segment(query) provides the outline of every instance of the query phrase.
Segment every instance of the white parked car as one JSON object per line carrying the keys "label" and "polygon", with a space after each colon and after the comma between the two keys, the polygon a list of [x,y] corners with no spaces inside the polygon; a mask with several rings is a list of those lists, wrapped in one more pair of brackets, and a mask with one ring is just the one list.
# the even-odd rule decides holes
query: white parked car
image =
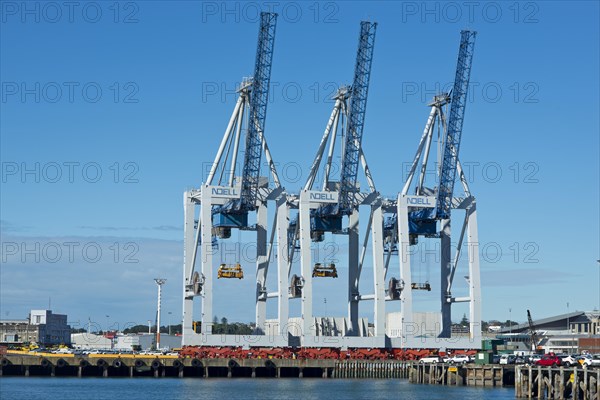
{"label": "white parked car", "polygon": [[502,354],[499,361],[499,364],[503,365],[514,364],[516,359],[516,356],[512,354]]}
{"label": "white parked car", "polygon": [[576,364],[577,364],[577,359],[574,357],[570,355],[562,354],[557,355],[561,360],[561,364],[568,367],[572,366]]}
{"label": "white parked car", "polygon": [[426,357],[422,357],[419,361],[419,363],[427,364],[438,363],[442,362],[442,358],[438,356],[424,356]]}
{"label": "white parked car", "polygon": [[590,355],[589,353],[578,358],[578,361],[583,367],[600,366],[600,354]]}
{"label": "white parked car", "polygon": [[454,355],[450,360],[451,363],[458,364],[465,364],[471,362],[471,358],[467,355]]}
{"label": "white parked car", "polygon": [[54,350],[50,353],[57,354],[71,354],[74,352],[71,349],[67,348],[60,348],[56,350]]}

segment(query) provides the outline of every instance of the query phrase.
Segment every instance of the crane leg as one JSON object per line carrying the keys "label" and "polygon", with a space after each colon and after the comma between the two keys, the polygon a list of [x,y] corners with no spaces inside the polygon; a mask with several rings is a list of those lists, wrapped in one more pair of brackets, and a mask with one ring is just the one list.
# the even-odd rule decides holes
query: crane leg
{"label": "crane leg", "polygon": [[444,338],[451,338],[451,308],[452,304],[449,297],[449,279],[452,272],[451,247],[451,228],[449,219],[445,219],[441,221],[441,230],[440,234],[441,240],[441,275],[440,279],[441,321],[441,331],[439,337]]}

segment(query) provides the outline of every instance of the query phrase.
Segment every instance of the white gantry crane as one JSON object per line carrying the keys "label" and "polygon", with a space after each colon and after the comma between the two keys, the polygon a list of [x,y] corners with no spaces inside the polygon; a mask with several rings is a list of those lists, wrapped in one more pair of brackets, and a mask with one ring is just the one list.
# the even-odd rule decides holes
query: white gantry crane
{"label": "white gantry crane", "polygon": [[[382,239],[382,215],[381,200],[376,190],[362,147],[362,140],[376,29],[377,23],[363,21],[360,25],[359,41],[352,86],[339,88],[334,98],[335,103],[305,185],[299,195],[290,200],[290,208],[298,208],[298,217],[290,223],[289,256],[290,269],[294,259],[294,249],[300,248],[300,276],[294,275],[291,280],[291,296],[302,300],[302,316],[300,320],[301,342],[303,346],[322,346],[324,342],[317,337],[331,334],[330,324],[336,325],[333,329],[344,345],[370,347],[383,346],[385,341],[385,295],[383,271],[383,247],[375,242]],[[313,314],[313,278],[338,278],[338,267],[330,260],[313,260],[311,242],[323,242],[326,233],[348,235],[348,317],[341,320],[327,317],[317,320]],[[374,293],[360,295],[359,284],[369,241],[369,232],[374,243],[372,262],[374,273]],[[374,336],[368,337],[368,324],[359,319],[359,304],[361,300],[374,300],[375,329]],[[363,244],[359,243],[359,209],[361,205],[371,206],[371,211]],[[339,131],[341,131],[341,167],[339,181],[333,181],[332,165]],[[358,171],[361,164],[369,187],[367,192],[361,192],[357,181]],[[322,183],[317,183],[317,177],[321,171],[323,175]],[[327,343],[335,343],[328,339]]]}
{"label": "white gantry crane", "polygon": [[[431,111],[421,138],[405,184],[391,211],[396,214],[386,221],[385,233],[386,243],[398,248],[400,268],[400,280],[393,279],[389,289],[393,297],[401,301],[401,321],[399,331],[406,347],[418,345],[428,347],[424,329],[437,331],[432,343],[451,336],[451,308],[454,303],[469,302],[470,336],[467,341],[453,340],[453,347],[469,348],[480,346],[481,332],[481,300],[476,209],[475,197],[471,193],[458,158],[473,55],[476,31],[462,30],[454,85],[452,91],[435,96],[430,105]],[[417,321],[413,312],[413,290],[432,290],[429,282],[416,282],[412,281],[411,256],[411,246],[417,245],[419,237],[439,239],[440,280],[441,319],[436,323],[437,327],[424,327],[421,320]],[[465,277],[468,287],[468,296],[457,297],[451,294],[466,234],[468,273]],[[438,142],[437,179],[434,186],[427,188],[426,175],[430,152],[436,125],[443,132]],[[465,211],[455,251],[452,257],[451,232],[451,213],[453,209]],[[454,184],[458,174],[465,196],[457,197],[454,193]],[[449,105],[450,110],[448,119],[444,113],[444,107]],[[390,251],[386,260],[388,266]]]}
{"label": "white gantry crane", "polygon": [[[431,111],[402,191],[393,199],[383,199],[377,191],[362,146],[364,124],[377,23],[361,21],[358,48],[352,85],[340,87],[334,97],[335,103],[305,184],[299,194],[288,194],[281,185],[264,133],[277,14],[261,13],[254,77],[244,80],[238,90],[239,96],[207,178],[200,188],[184,192],[183,345],[306,346],[441,348],[478,348],[481,340],[481,300],[476,205],[458,158],[476,33],[468,30],[462,31],[454,85],[451,92],[437,95],[430,104]],[[252,232],[256,247],[255,305],[257,330],[246,341],[234,336],[213,334],[213,294],[219,278],[244,279],[243,260],[218,265],[217,243],[229,240],[233,229]],[[333,235],[348,236],[348,253],[340,256],[340,261],[347,263],[347,316],[316,318],[313,311],[313,280],[344,277],[346,269],[312,251],[312,245]],[[411,255],[420,238],[439,239],[441,309],[431,328],[431,314],[413,312],[413,290],[433,291],[430,282],[414,282]],[[470,337],[451,338],[452,306],[457,303],[469,303]],[[468,250],[467,288],[453,282],[465,246]],[[436,179],[425,179],[436,130],[438,135]],[[453,254],[451,243],[451,220],[458,214],[452,210],[462,210],[460,232]],[[373,300],[373,326],[359,316],[359,304]],[[277,267],[277,288],[267,291],[267,276],[272,258]],[[289,318],[289,299],[301,300],[301,317]],[[373,269],[373,286],[369,289],[360,284],[365,266]],[[399,276],[387,278],[392,256],[397,252],[399,260]],[[277,319],[267,320],[266,305],[269,298],[277,301]],[[202,299],[199,329],[194,318],[194,300]],[[386,313],[386,302],[400,301],[400,313]],[[333,163],[336,153],[341,155],[341,169],[337,177]],[[367,187],[361,191],[357,175],[362,167]],[[268,165],[269,177],[260,176],[263,154]],[[236,166],[243,151],[242,176],[235,176]],[[455,195],[454,186],[457,177],[465,194]],[[359,220],[361,206],[364,216],[368,208],[368,220],[361,227]],[[299,273],[292,274],[297,251],[299,255]],[[274,214],[269,218],[267,204],[273,205]]]}
{"label": "white gantry crane", "polygon": [[[264,133],[276,26],[277,14],[264,12],[260,15],[260,24],[254,74],[251,79],[245,79],[238,90],[238,99],[206,181],[199,190],[192,190],[184,193],[184,262],[183,345],[239,345],[239,338],[213,334],[213,294],[216,283],[214,271],[218,278],[244,278],[242,259],[233,264],[221,264],[217,269],[215,264],[217,239],[230,239],[232,229],[255,232],[256,248],[256,338],[254,342],[258,345],[284,345],[288,342],[279,343],[265,337],[266,305],[266,281],[271,251],[278,251],[279,292],[279,314],[284,326],[287,321],[287,305],[288,301],[286,252],[287,228],[285,197]],[[268,238],[267,201],[275,202],[278,210],[285,210],[274,218],[276,226]],[[194,297],[201,297],[201,322],[199,333],[193,318]],[[269,178],[260,176],[261,159],[264,153],[274,187],[269,186]],[[238,154],[243,150],[244,156],[241,177],[235,176]],[[275,246],[274,231],[280,232],[278,238],[283,245]],[[255,217],[255,224],[251,224],[249,218],[250,213]],[[244,146],[240,149],[241,137],[245,134]],[[196,223],[196,205],[201,209]]]}

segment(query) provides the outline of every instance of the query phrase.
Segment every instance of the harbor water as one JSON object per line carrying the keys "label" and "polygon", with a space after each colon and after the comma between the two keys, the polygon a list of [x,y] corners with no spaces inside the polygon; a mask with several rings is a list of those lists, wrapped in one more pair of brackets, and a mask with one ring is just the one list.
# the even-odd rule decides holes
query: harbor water
{"label": "harbor water", "polygon": [[446,400],[515,399],[514,388],[450,387],[446,386],[411,384],[403,379],[372,380],[364,379],[235,379],[219,378],[209,379],[187,378],[183,379],[125,378],[101,378],[1,377],[0,382],[0,400],[52,400],[75,399],[98,400],[130,399],[159,400],[167,399],[180,400],[215,400],[228,399],[261,400],[265,399],[274,400],[351,399],[388,400],[393,399],[412,400],[422,399],[431,400]]}

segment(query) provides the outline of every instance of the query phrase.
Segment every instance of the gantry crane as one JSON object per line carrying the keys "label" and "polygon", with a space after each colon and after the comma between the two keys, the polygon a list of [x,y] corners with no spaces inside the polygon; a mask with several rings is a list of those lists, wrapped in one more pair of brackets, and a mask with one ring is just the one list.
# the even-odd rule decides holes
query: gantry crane
{"label": "gantry crane", "polygon": [[[311,243],[323,241],[326,234],[348,235],[348,317],[344,319],[339,340],[329,337],[326,343],[348,347],[440,347],[439,339],[450,337],[452,303],[470,302],[470,342],[446,341],[446,347],[462,348],[477,347],[480,336],[480,292],[477,225],[475,199],[469,188],[458,158],[473,54],[475,31],[462,31],[454,85],[451,92],[437,95],[431,103],[431,111],[404,187],[395,199],[383,199],[377,191],[366,160],[362,142],[376,28],[376,23],[361,21],[357,55],[352,85],[340,87],[334,97],[335,103],[305,185],[297,195],[286,193],[281,184],[264,134],[277,14],[261,13],[254,76],[243,80],[238,90],[239,96],[207,178],[200,189],[184,192],[184,266],[183,345],[238,345],[239,338],[212,334],[213,286],[218,278],[245,278],[240,260],[213,260],[217,257],[215,245],[230,238],[233,230],[249,231],[256,235],[256,330],[251,345],[281,347],[300,344],[307,347],[323,346],[325,341],[317,336],[332,334],[330,329],[318,329],[313,313],[313,280],[343,276],[346,271],[332,260],[312,260]],[[415,327],[412,303],[412,291],[418,289],[433,291],[430,282],[413,282],[411,275],[411,245],[418,243],[420,237],[441,239],[441,328],[436,337],[424,335]],[[453,296],[451,291],[466,233],[469,250],[468,297]],[[386,332],[385,303],[389,301],[401,300],[401,334]],[[450,224],[454,209],[466,210],[456,252],[453,258],[450,249]],[[438,163],[436,184],[432,185],[425,178],[436,126],[438,130]],[[374,300],[374,329],[372,334],[359,318],[359,302]],[[301,326],[293,332],[289,318],[288,298],[300,298],[302,303]],[[370,262],[373,269],[373,292],[360,293],[362,267]],[[267,292],[267,274],[272,252],[277,262],[277,290]],[[400,276],[391,278],[386,288],[385,281],[394,248],[399,252]],[[274,297],[278,303],[277,321],[266,321],[266,301]],[[195,297],[202,299],[201,332],[196,333],[193,312]],[[365,231],[359,231],[359,206],[371,207]],[[340,177],[334,177],[333,159],[336,149],[341,153]],[[300,275],[294,275],[288,283],[297,249],[300,253]],[[271,230],[267,226],[267,205],[270,201],[276,205]],[[465,196],[458,196],[453,192],[457,174],[462,183]],[[357,180],[361,164],[368,188],[362,191]],[[260,166],[264,154],[270,173],[269,177],[261,176]],[[235,174],[240,151],[244,152],[241,176]],[[324,167],[322,182],[316,183],[322,163]],[[369,246],[373,258],[364,263]],[[296,219],[290,218],[290,209],[297,213]],[[384,212],[392,215],[384,224]],[[448,121],[444,111],[450,107]],[[389,315],[388,322],[397,322]],[[196,205],[201,210],[196,217]]]}
{"label": "gantry crane", "polygon": [[[375,272],[375,283],[374,294],[361,296],[358,289],[370,232],[374,241],[382,237],[382,224],[378,222],[382,220],[381,203],[362,148],[362,141],[377,22],[361,21],[359,39],[352,85],[340,87],[334,97],[335,103],[305,184],[298,198],[298,218],[290,223],[289,246],[289,264],[293,262],[294,249],[300,249],[301,276],[292,276],[291,291],[293,297],[302,297],[303,345],[310,345],[316,333],[313,320],[312,301],[312,278],[337,277],[339,273],[331,260],[321,260],[313,264],[310,241],[319,242],[323,240],[325,233],[348,235],[348,287],[348,328],[345,334],[350,337],[367,336],[363,329],[359,329],[359,319],[358,306],[359,300],[375,300],[375,336],[383,340],[384,332],[385,305],[382,270],[383,266],[383,254],[378,244],[373,246],[373,264]],[[371,205],[371,214],[361,253],[359,241],[359,214],[358,209],[360,205]],[[333,180],[332,166],[338,131],[342,132],[343,142],[341,146],[341,170],[338,182]],[[368,192],[361,193],[357,180],[360,163],[362,165],[369,188]],[[317,187],[315,182],[324,158],[323,182]],[[347,227],[342,221],[347,216]]]}
{"label": "gantry crane", "polygon": [[[223,338],[212,338],[214,250],[213,245],[217,239],[230,238],[232,228],[256,232],[257,258],[256,320],[257,334],[263,334],[266,317],[266,279],[270,255],[274,248],[287,248],[285,212],[275,220],[284,236],[278,235],[284,246],[274,246],[274,235],[267,239],[267,201],[276,201],[278,210],[285,209],[285,196],[264,133],[276,27],[277,14],[262,12],[260,16],[260,24],[253,78],[243,80],[238,90],[239,96],[207,178],[200,190],[189,191],[184,193],[185,225],[183,329],[184,333],[183,344],[213,343],[223,343]],[[192,325],[193,301],[196,296],[202,296],[202,336],[195,334]],[[244,278],[242,267],[238,258],[232,268],[223,263],[218,270],[218,278]],[[283,317],[287,322],[287,274],[279,280],[280,292],[286,293],[278,298],[284,305]],[[268,178],[260,176],[260,168],[263,151],[269,168],[274,187],[270,187]],[[242,149],[244,154],[241,178],[235,176],[238,155]],[[284,272],[285,249],[279,257],[278,273]],[[196,225],[194,205],[200,205],[200,214]],[[248,217],[251,212],[255,214],[256,223],[251,225]],[[243,149],[239,148],[243,132],[246,136]],[[198,272],[195,266],[199,257],[201,268]]]}
{"label": "gantry crane", "polygon": [[[441,307],[441,329],[438,337],[447,338],[451,336],[451,307],[454,302],[470,302],[470,333],[473,341],[480,337],[481,302],[479,274],[478,242],[475,199],[471,193],[459,161],[459,152],[473,56],[476,31],[462,30],[454,84],[452,92],[436,95],[430,104],[431,110],[406,181],[393,210],[395,214],[385,222],[385,243],[399,243],[400,280],[396,280],[397,285],[390,284],[390,291],[395,288],[393,297],[402,301],[402,324],[413,324],[412,297],[412,289],[431,289],[429,282],[412,283],[411,268],[410,246],[417,244],[419,236],[440,239],[441,281],[440,295]],[[453,297],[451,291],[464,239],[467,231],[467,244],[469,248],[469,275],[465,276],[469,287],[469,297]],[[436,124],[442,133],[438,140],[438,156],[437,185],[432,187],[425,186],[425,177]],[[451,259],[451,209],[462,209],[466,211],[454,258]],[[455,197],[454,188],[457,172],[463,185],[464,197]],[[418,180],[413,193],[409,192],[420,163]],[[443,110],[448,104],[450,108],[449,116],[447,121]],[[386,260],[386,272],[391,254],[390,250]]]}

